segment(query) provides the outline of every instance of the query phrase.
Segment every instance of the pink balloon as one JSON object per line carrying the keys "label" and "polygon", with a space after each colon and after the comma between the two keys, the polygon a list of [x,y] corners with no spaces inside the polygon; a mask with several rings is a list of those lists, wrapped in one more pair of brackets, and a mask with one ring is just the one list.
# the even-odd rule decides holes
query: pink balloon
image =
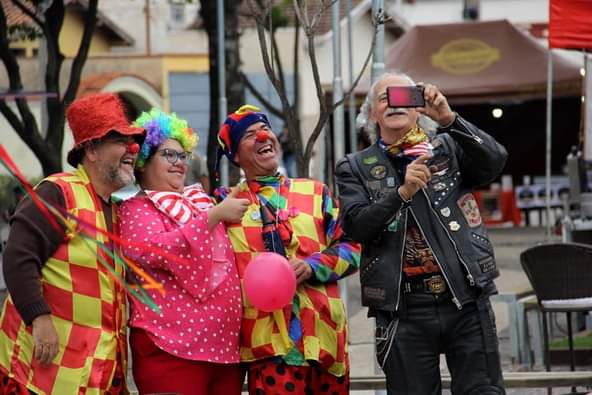
{"label": "pink balloon", "polygon": [[296,289],[296,276],[287,259],[279,254],[268,252],[261,253],[251,261],[246,268],[243,278],[243,286],[247,297],[250,304],[262,311],[269,312],[280,309],[292,301]]}

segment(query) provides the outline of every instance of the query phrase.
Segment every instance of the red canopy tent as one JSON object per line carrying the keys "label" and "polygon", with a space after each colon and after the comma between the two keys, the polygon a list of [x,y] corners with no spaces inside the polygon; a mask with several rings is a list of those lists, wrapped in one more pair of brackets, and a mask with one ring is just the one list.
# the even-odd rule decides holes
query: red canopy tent
{"label": "red canopy tent", "polygon": [[[453,104],[488,102],[494,100],[525,100],[545,97],[547,82],[547,49],[506,20],[480,22],[415,26],[398,39],[385,55],[385,69],[403,71],[417,81],[429,82],[438,86]],[[553,77],[555,96],[578,96],[581,89],[581,79],[578,66],[556,53],[553,57],[554,69]],[[356,90],[357,94],[366,94],[371,82],[367,80],[361,82]]]}

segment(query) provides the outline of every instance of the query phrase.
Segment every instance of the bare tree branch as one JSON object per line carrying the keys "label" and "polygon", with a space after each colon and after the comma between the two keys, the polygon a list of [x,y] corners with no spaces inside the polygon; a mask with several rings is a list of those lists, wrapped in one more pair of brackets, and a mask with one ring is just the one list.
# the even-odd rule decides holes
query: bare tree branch
{"label": "bare tree branch", "polygon": [[357,86],[363,75],[363,74],[371,60],[374,48],[376,44],[378,28],[378,24],[383,24],[385,19],[381,19],[380,22],[374,24],[374,31],[373,38],[371,43],[370,48],[363,65],[356,78],[348,90],[344,93],[342,98],[336,102],[331,106],[330,112],[332,112],[339,106],[344,102],[345,98],[349,96],[354,90]]}
{"label": "bare tree branch", "polygon": [[321,18],[323,13],[333,5],[338,0],[333,0],[327,5],[323,4],[325,3],[324,0],[321,4],[321,7],[318,12],[314,14],[312,21],[310,25],[311,30],[315,30],[314,29]]}
{"label": "bare tree branch", "polygon": [[277,40],[275,35],[275,31],[272,30],[270,33],[272,48],[272,54],[274,59],[273,60],[277,66],[277,74],[280,87],[284,91],[286,91],[285,78],[282,64],[279,53],[279,48],[277,42]]}
{"label": "bare tree branch", "polygon": [[275,116],[283,119],[284,115],[282,111],[278,108],[273,105],[266,97],[261,94],[258,90],[251,82],[247,76],[243,73],[241,73],[242,77],[247,88],[256,98],[260,102],[261,102],[266,109]]}
{"label": "bare tree branch", "polygon": [[307,2],[305,1],[304,7],[307,7],[301,10],[302,5],[301,7],[299,0],[294,0],[293,4],[295,13],[296,16],[299,21],[302,21],[301,24],[304,28],[308,36],[308,34],[307,30],[310,29],[310,24],[308,19],[307,6]]}
{"label": "bare tree branch", "polygon": [[[325,101],[324,94],[320,81],[317,84],[317,78],[315,74],[315,83],[317,90],[317,96],[320,102],[321,114],[316,126],[307,142],[305,150],[305,158],[310,158],[312,155],[313,147],[330,115],[334,112],[335,108],[343,103],[344,99],[353,91],[361,79],[364,72],[370,61],[377,38],[378,26],[385,23],[384,13],[381,12],[373,18],[374,29],[372,42],[362,68],[358,74],[354,82],[347,92],[343,97],[328,108]],[[318,67],[316,61],[314,47],[311,51],[313,36],[309,36],[309,54],[311,61],[313,72],[318,74]]]}
{"label": "bare tree branch", "polygon": [[298,105],[300,97],[300,92],[298,80],[299,78],[299,56],[300,50],[299,52],[300,46],[300,22],[298,19],[294,22],[296,23],[295,30],[295,38],[293,50],[294,61],[293,80],[294,95],[293,106],[294,107]]}
{"label": "bare tree branch", "polygon": [[308,54],[311,61],[313,76],[314,81],[317,95],[317,98],[319,101],[321,112],[326,112],[326,105],[324,101],[324,94],[320,77],[314,44],[314,33],[311,34],[307,35],[308,43]]}
{"label": "bare tree branch", "polygon": [[15,91],[22,90],[22,82],[20,76],[20,72],[18,63],[14,54],[10,49],[10,44],[8,40],[8,31],[6,18],[3,7],[0,7],[0,58],[4,64],[9,78],[9,89]]}
{"label": "bare tree branch", "polygon": [[2,113],[8,122],[12,127],[20,138],[24,140],[26,136],[24,132],[22,123],[18,117],[11,108],[7,105],[5,100],[0,100],[0,113]]}
{"label": "bare tree branch", "polygon": [[[259,42],[265,70],[269,77],[271,82],[279,96],[282,103],[282,108],[290,108],[290,104],[288,100],[284,90],[281,89],[281,85],[279,80],[274,73],[271,63],[271,61],[266,41],[264,25],[257,22],[256,26]],[[288,111],[288,119],[290,120],[294,118],[290,111]]]}
{"label": "bare tree branch", "polygon": [[[12,91],[21,91],[23,87],[20,72],[20,68],[14,54],[10,49],[7,33],[7,23],[5,14],[3,8],[0,6],[0,57],[6,69],[9,80],[9,89]],[[30,136],[27,132],[27,141],[35,141],[42,138],[38,132],[37,125],[34,117],[30,110],[26,99],[20,98],[15,100],[22,119],[18,121],[19,127],[14,130],[23,133],[23,130],[33,131]],[[15,122],[15,118],[18,119],[9,107],[4,102],[4,109],[3,113],[11,125]]]}
{"label": "bare tree branch", "polygon": [[257,6],[260,8],[256,9],[254,3],[254,1],[252,0],[247,0],[247,5],[248,5],[251,12],[251,16],[256,19],[255,20],[257,25],[262,24],[260,25],[265,25],[265,22],[264,17],[267,13],[268,11],[269,5],[264,5],[262,1],[257,1]]}
{"label": "bare tree branch", "polygon": [[74,100],[80,83],[80,77],[90,49],[91,40],[97,21],[98,0],[90,0],[85,17],[84,29],[79,49],[73,61],[71,69],[71,76],[69,84],[64,96],[63,102],[66,107]]}

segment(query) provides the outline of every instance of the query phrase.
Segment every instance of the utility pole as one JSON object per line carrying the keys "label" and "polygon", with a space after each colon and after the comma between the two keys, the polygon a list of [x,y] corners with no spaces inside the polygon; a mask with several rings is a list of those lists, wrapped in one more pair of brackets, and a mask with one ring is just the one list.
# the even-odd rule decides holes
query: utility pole
{"label": "utility pole", "polygon": [[[218,46],[217,51],[218,73],[218,81],[219,101],[218,105],[219,123],[221,126],[225,120],[227,113],[227,105],[225,76],[225,43],[224,12],[224,0],[217,0],[217,40]],[[227,158],[222,155],[220,166],[220,177],[221,185],[229,186],[229,167]]]}

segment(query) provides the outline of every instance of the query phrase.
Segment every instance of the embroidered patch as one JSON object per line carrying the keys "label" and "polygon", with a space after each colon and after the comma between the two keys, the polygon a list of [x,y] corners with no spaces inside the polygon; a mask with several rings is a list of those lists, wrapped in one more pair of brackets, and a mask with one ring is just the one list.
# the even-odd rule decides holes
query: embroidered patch
{"label": "embroidered patch", "polygon": [[381,179],[385,178],[387,173],[386,166],[382,165],[376,165],[370,169],[370,173],[374,179]]}
{"label": "embroidered patch", "polygon": [[487,273],[492,271],[496,269],[496,265],[495,261],[493,257],[489,256],[478,261],[478,263],[483,273]]}
{"label": "embroidered patch", "polygon": [[434,191],[438,192],[444,190],[446,188],[446,184],[442,182],[437,182],[433,187]]}
{"label": "embroidered patch", "polygon": [[380,181],[372,180],[367,180],[366,183],[369,189],[378,190],[381,188],[381,183]]}
{"label": "embroidered patch", "polygon": [[397,232],[399,228],[399,220],[395,219],[388,225],[387,230],[391,232]]}
{"label": "embroidered patch", "polygon": [[476,201],[474,197],[471,193],[467,193],[460,198],[457,202],[457,204],[461,210],[467,222],[470,227],[476,227],[482,225],[482,220],[478,206]]}
{"label": "embroidered patch", "polygon": [[373,156],[369,157],[363,158],[363,163],[367,165],[373,164],[378,162],[378,158],[376,156]]}
{"label": "embroidered patch", "polygon": [[384,301],[386,296],[386,292],[383,288],[379,288],[371,287],[365,286],[367,287],[363,287],[363,293],[366,298],[371,299],[382,301]]}
{"label": "embroidered patch", "polygon": [[444,158],[440,158],[432,160],[429,164],[429,168],[432,173],[432,176],[441,176],[447,173],[449,169],[449,165],[450,161],[449,158],[445,157]]}

